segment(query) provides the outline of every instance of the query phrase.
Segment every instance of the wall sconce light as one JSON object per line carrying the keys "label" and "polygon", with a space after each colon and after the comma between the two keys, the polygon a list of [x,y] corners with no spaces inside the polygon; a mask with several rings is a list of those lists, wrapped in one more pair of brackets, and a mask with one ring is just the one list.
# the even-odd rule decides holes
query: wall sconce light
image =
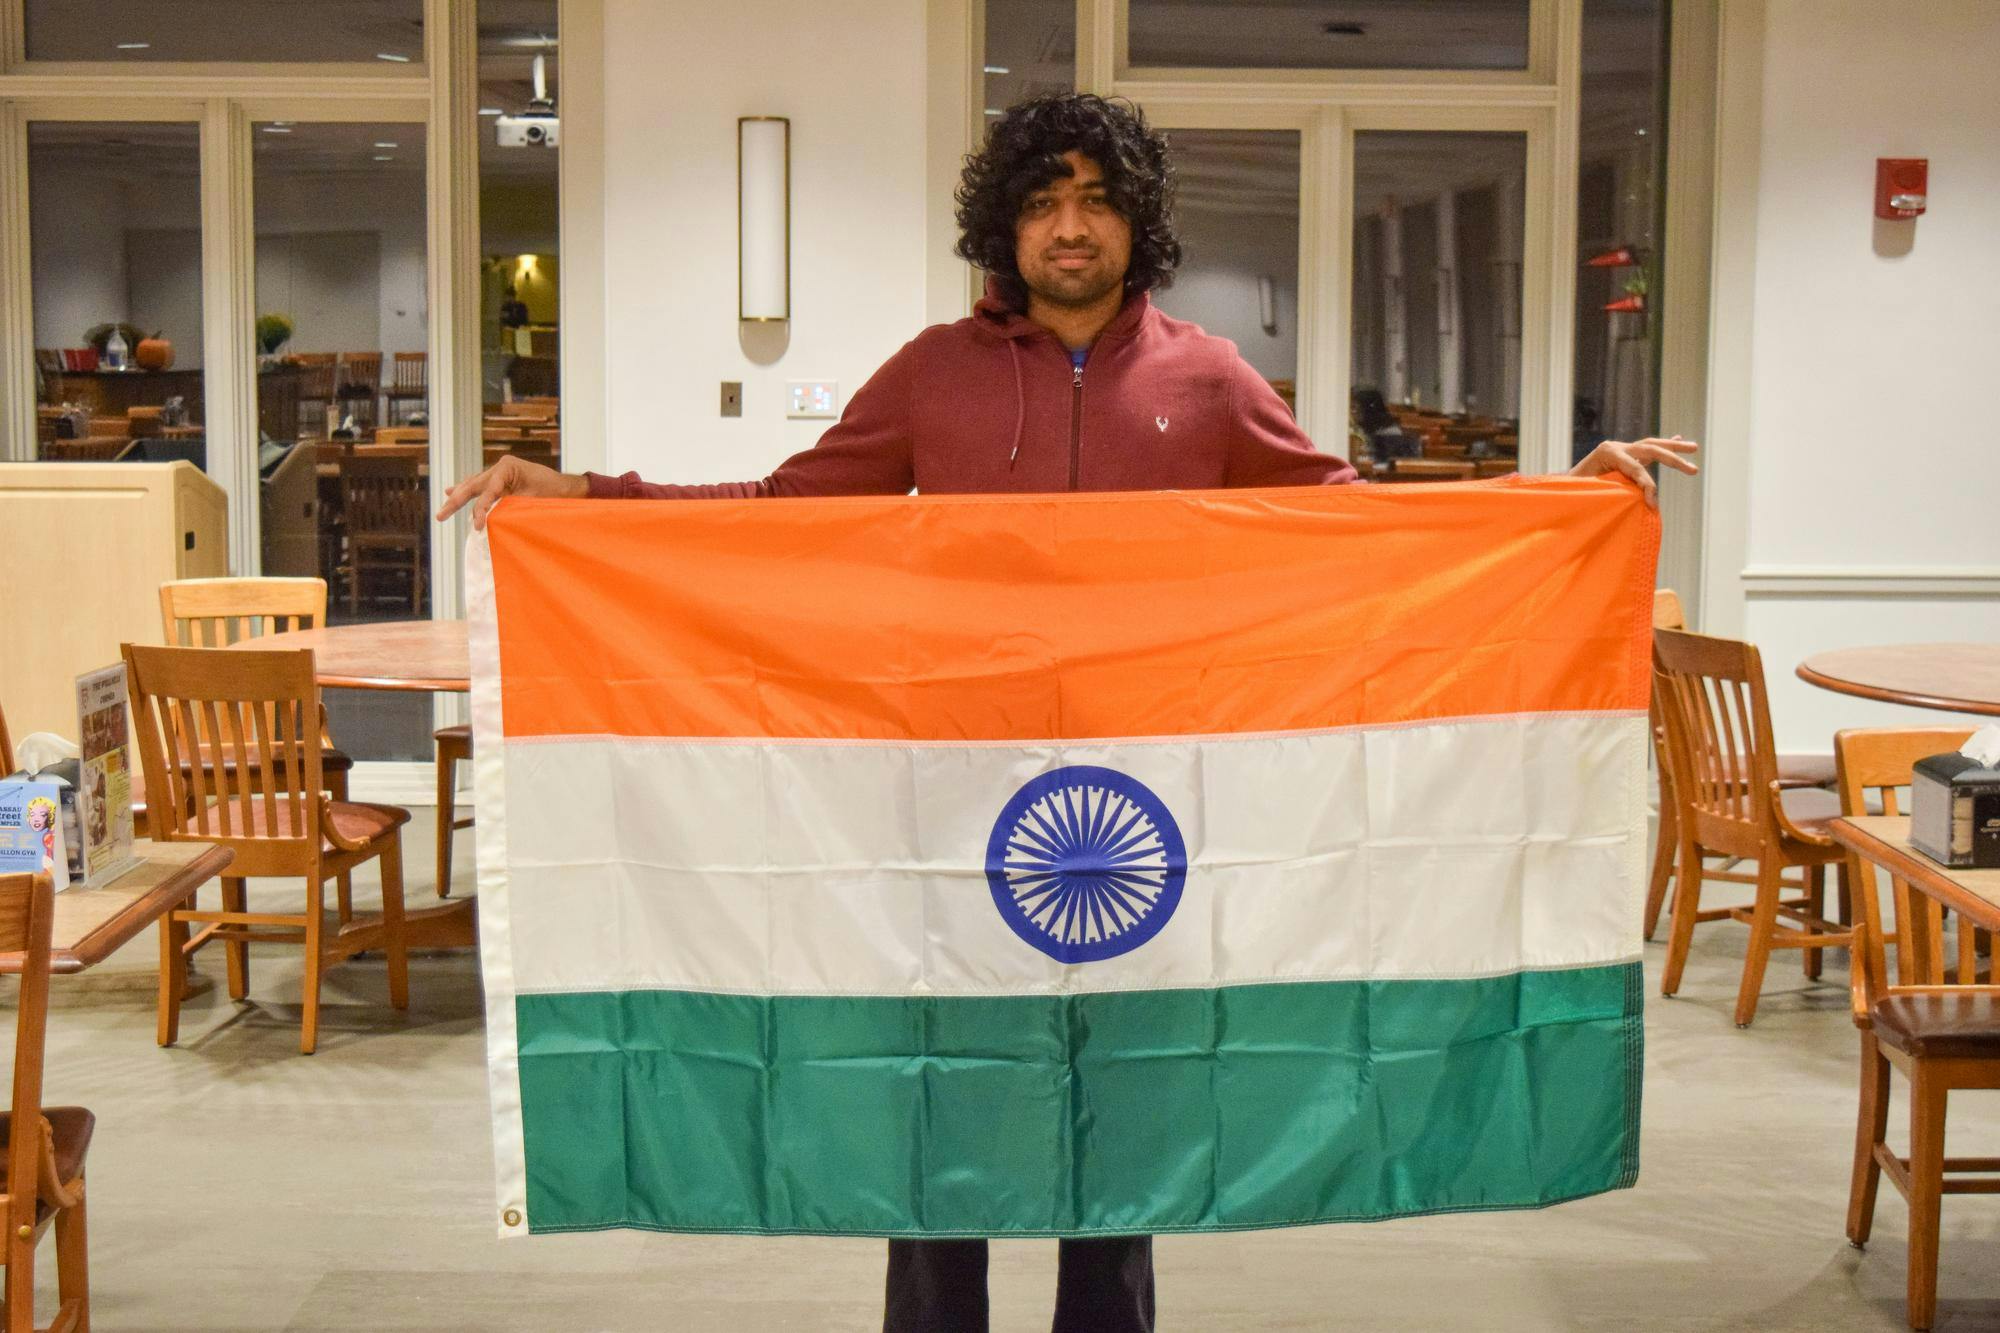
{"label": "wall sconce light", "polygon": [[788,321],[790,312],[789,263],[789,119],[782,117],[741,117],[739,123],[739,319],[748,322]]}
{"label": "wall sconce light", "polygon": [[1258,277],[1260,325],[1267,334],[1273,335],[1277,334],[1277,297],[1274,278],[1268,275]]}

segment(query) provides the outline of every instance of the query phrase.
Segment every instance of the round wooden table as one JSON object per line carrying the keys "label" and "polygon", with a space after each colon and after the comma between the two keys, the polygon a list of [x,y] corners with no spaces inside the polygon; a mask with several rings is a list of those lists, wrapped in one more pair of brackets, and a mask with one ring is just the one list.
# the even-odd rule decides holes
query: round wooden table
{"label": "round wooden table", "polygon": [[469,692],[469,660],[465,620],[422,620],[333,626],[268,635],[240,641],[233,647],[267,649],[309,648],[315,652],[316,677],[323,687],[400,691]]}
{"label": "round wooden table", "polygon": [[1943,711],[2000,716],[2000,644],[1958,643],[1932,643],[1845,649],[1816,654],[1798,666],[1796,675],[1811,684],[1848,695]]}
{"label": "round wooden table", "polygon": [[[252,637],[229,646],[240,649],[311,649],[315,655],[315,676],[322,687],[412,692],[469,692],[469,660],[465,620],[423,620],[331,626]],[[460,898],[435,907],[406,911],[404,931],[406,947],[432,949],[477,947],[476,900]],[[356,949],[371,950],[382,948],[380,918],[357,918],[341,928],[342,937],[366,936],[353,942]]]}

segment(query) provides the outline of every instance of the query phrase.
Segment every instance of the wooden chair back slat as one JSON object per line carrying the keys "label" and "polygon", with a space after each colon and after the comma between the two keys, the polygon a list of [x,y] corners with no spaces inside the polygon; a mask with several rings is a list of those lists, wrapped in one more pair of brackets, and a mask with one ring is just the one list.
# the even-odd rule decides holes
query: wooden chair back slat
{"label": "wooden chair back slat", "polygon": [[21,954],[21,980],[18,998],[11,1102],[12,1128],[7,1148],[4,1208],[9,1235],[36,1224],[42,1134],[32,1128],[41,1124],[45,1044],[54,894],[48,876],[40,874],[0,875],[0,953]]}
{"label": "wooden chair back slat", "polygon": [[1752,644],[1667,629],[1655,630],[1655,661],[1670,745],[1680,747],[1678,769],[1688,777],[1687,802],[1695,818],[1701,844],[1742,855],[1753,854],[1739,849],[1759,844],[1775,825],[1770,793],[1777,776],[1777,764],[1760,654]]}
{"label": "wooden chair back slat", "polygon": [[414,456],[367,457],[358,455],[342,460],[340,477],[349,534],[421,534],[427,529],[429,493]]}
{"label": "wooden chair back slat", "polygon": [[222,578],[174,580],[161,584],[160,597],[164,637],[171,646],[222,647],[256,635],[322,627],[326,622],[327,586],[323,578]]}
{"label": "wooden chair back slat", "polygon": [[424,394],[427,387],[427,352],[399,352],[394,354],[392,370],[392,384],[397,394],[415,396]]}
{"label": "wooden chair back slat", "polygon": [[[141,758],[149,790],[170,793],[170,802],[149,804],[151,836],[162,841],[190,838],[220,842],[237,850],[239,863],[251,875],[278,857],[319,849],[323,776],[319,735],[320,703],[310,651],[264,651],[182,647],[157,648],[128,644],[124,647]],[[189,738],[203,738],[209,747],[207,759]]]}
{"label": "wooden chair back slat", "polygon": [[[1897,943],[1897,979],[1903,985],[1936,985],[1944,982],[1943,909],[1936,899],[1921,893],[1900,876],[1889,876],[1897,930],[1891,934],[1883,929],[1876,873],[1870,864],[1850,850],[1847,861],[1857,917],[1867,925],[1868,948],[1862,961],[1865,993],[1872,1004],[1889,984],[1885,945]],[[1898,790],[1908,787],[1917,760],[1958,749],[1971,734],[1971,728],[1887,728],[1847,729],[1836,733],[1834,743],[1838,793],[1843,815],[1869,815],[1871,797],[1886,816],[1902,813]],[[1975,932],[1959,930],[1960,977],[1970,977]]]}

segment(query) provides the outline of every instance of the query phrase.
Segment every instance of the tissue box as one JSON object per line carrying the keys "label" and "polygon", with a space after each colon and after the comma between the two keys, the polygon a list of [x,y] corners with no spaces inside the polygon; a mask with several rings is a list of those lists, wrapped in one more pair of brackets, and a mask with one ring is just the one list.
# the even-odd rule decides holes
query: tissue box
{"label": "tissue box", "polygon": [[1945,865],[1956,868],[2000,868],[2000,768],[1982,767],[1978,761],[1956,751],[1919,760],[1913,768],[1910,842],[1913,847]]}

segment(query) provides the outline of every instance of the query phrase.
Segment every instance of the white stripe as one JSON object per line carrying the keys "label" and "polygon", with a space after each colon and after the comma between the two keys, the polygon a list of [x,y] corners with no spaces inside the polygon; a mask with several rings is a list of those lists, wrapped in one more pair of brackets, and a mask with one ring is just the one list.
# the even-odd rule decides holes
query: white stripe
{"label": "white stripe", "polygon": [[465,585],[469,616],[468,645],[472,666],[470,701],[473,733],[473,783],[478,818],[475,823],[480,952],[487,997],[486,1025],[499,1235],[527,1236],[525,1161],[515,1009],[516,966],[507,863],[509,843],[508,811],[505,804],[506,770],[496,617],[489,549],[485,532],[474,530],[465,550]]}
{"label": "white stripe", "polygon": [[[1264,738],[950,747],[588,739],[508,743],[505,756],[514,977],[521,992],[666,988],[770,994],[997,995],[1188,987],[1295,980],[1469,977],[1609,963],[1637,958],[1644,863],[1644,714],[1536,715]],[[987,842],[1003,805],[1030,779],[1066,764],[1108,767],[1141,781],[1167,805],[1185,840],[1188,868],[1179,908],[1158,936],[1119,957],[1067,965],[1027,945],[1006,923],[987,886]]]}

